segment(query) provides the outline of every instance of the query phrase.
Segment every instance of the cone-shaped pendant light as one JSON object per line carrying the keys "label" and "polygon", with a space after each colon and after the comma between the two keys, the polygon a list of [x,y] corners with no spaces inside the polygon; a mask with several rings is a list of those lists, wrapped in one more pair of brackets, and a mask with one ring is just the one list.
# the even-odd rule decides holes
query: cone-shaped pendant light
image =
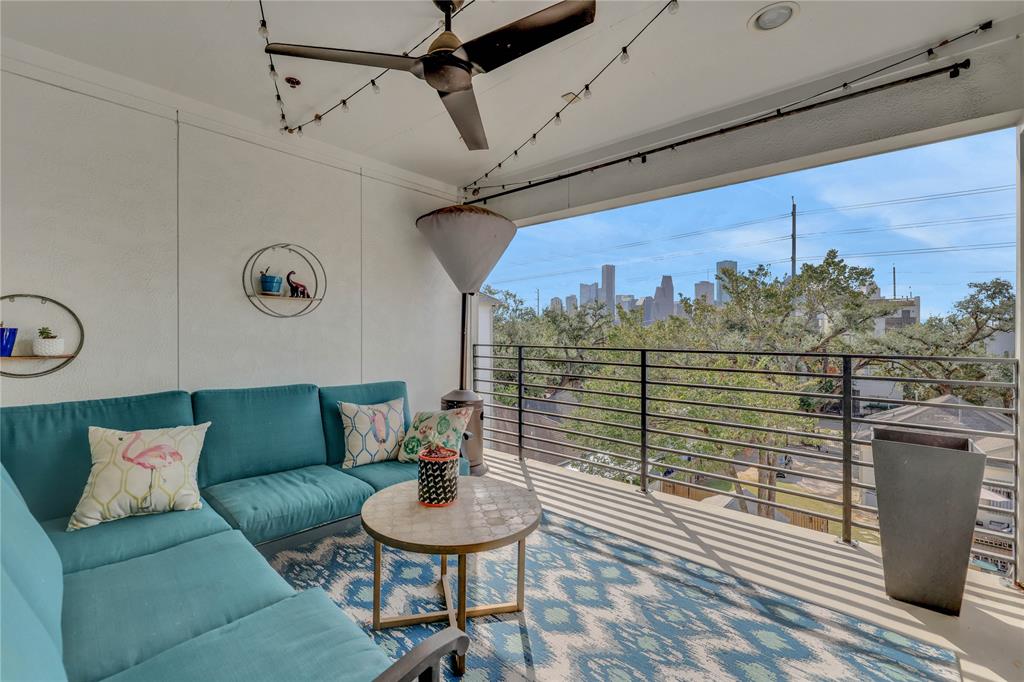
{"label": "cone-shaped pendant light", "polygon": [[433,251],[462,295],[462,309],[459,388],[443,396],[442,404],[445,409],[472,405],[475,411],[469,429],[473,436],[462,448],[470,462],[472,475],[483,475],[488,470],[483,458],[483,425],[482,399],[470,389],[469,365],[470,323],[471,318],[470,297],[477,292],[515,235],[517,227],[510,220],[485,208],[474,205],[455,205],[436,210],[418,218],[416,224],[427,239]]}

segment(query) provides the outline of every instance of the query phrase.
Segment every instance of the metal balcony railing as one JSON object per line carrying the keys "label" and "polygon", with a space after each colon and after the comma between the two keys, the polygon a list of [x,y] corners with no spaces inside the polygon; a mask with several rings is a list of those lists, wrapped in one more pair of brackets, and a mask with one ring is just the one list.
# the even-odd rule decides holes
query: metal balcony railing
{"label": "metal balcony railing", "polygon": [[906,356],[479,344],[474,346],[474,389],[485,397],[484,440],[490,447],[633,483],[645,492],[653,488],[697,498],[722,494],[742,508],[833,533],[843,542],[879,541],[871,445],[872,427],[880,425],[969,436],[989,456],[972,551],[975,567],[1018,576],[1014,536],[1018,521],[1017,361],[1013,358]]}

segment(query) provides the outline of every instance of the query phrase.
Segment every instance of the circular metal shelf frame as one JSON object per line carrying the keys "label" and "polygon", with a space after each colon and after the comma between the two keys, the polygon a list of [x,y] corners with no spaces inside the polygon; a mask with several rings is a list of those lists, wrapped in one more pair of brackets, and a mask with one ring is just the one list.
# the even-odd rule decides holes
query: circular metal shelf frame
{"label": "circular metal shelf frame", "polygon": [[[259,311],[269,316],[279,318],[290,318],[306,315],[316,310],[322,302],[327,290],[326,272],[320,259],[307,248],[293,243],[276,243],[255,251],[247,260],[243,268],[242,277],[243,290],[250,303]],[[263,294],[259,285],[261,259],[277,250],[284,250],[298,257],[307,267],[313,279],[312,285],[309,289],[310,298],[303,298]],[[293,307],[289,312],[275,308],[279,303],[286,303]],[[287,281],[282,286],[287,287]]]}
{"label": "circular metal shelf frame", "polygon": [[[0,295],[0,299],[14,303],[18,298],[38,299],[41,305],[53,304],[60,308],[70,316],[77,326],[79,331],[79,341],[75,350],[67,356],[54,356],[52,360],[63,360],[59,364],[37,372],[19,373],[0,370],[0,376],[11,378],[34,378],[44,376],[59,371],[75,360],[84,346],[85,336],[84,326],[76,313],[66,305],[54,299],[42,295],[22,293],[18,294],[6,294]],[[37,359],[33,357],[31,360],[42,362],[49,360],[49,358],[41,358]]]}

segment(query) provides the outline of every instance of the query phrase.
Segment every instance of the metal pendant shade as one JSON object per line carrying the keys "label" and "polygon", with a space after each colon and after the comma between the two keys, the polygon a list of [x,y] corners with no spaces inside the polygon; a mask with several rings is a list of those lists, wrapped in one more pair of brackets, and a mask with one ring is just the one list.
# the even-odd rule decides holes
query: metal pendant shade
{"label": "metal pendant shade", "polygon": [[513,222],[501,215],[482,207],[474,205],[455,205],[433,211],[418,218],[416,224],[427,240],[439,260],[460,292],[468,294],[476,293],[513,238],[517,229]]}

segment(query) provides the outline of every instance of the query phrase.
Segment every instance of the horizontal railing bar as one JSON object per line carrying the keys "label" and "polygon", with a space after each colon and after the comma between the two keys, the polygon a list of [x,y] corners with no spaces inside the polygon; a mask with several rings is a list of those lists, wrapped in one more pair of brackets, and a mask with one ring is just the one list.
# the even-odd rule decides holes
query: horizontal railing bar
{"label": "horizontal railing bar", "polygon": [[659,369],[693,371],[703,371],[715,373],[719,372],[726,373],[737,373],[763,375],[774,375],[813,378],[841,378],[837,375],[825,373],[804,372],[785,370],[773,370],[738,368],[728,368],[686,365],[677,366],[673,365],[655,364],[648,363],[648,367],[654,369]]}
{"label": "horizontal railing bar", "polygon": [[549,451],[542,448],[538,448],[524,445],[522,449],[568,460],[581,462],[588,465],[600,467],[629,475],[639,476],[641,472],[621,467],[592,461],[585,458]]}
{"label": "horizontal railing bar", "polygon": [[[1005,509],[983,504],[979,504],[977,508],[980,511],[986,511],[1003,515],[1015,515],[1013,509]],[[871,513],[878,513],[878,509],[879,508],[867,505],[861,505],[855,503],[851,506],[855,509]]]}
{"label": "horizontal railing bar", "polygon": [[[932,402],[918,400],[854,396],[853,400],[857,402],[872,402],[902,405],[925,406],[927,407],[953,409],[949,406],[938,405]],[[1014,408],[1004,408],[992,406],[973,405],[968,403],[964,403],[955,405],[955,409],[965,409],[1011,415],[1015,414]]]}
{"label": "horizontal railing bar", "polygon": [[647,417],[658,419],[658,418],[697,423],[740,429],[794,436],[825,440],[836,442],[842,442],[842,437],[836,436],[820,435],[802,431],[796,431],[777,428],[751,425],[740,423],[700,418],[649,412]]}
{"label": "horizontal railing bar", "polygon": [[[640,396],[638,394],[622,393],[615,393],[613,392],[571,387],[559,387],[559,390],[570,392],[575,392],[609,396],[613,397],[639,400]],[[526,387],[542,389],[549,389],[554,387],[527,383],[522,384]]]}
{"label": "horizontal railing bar", "polygon": [[518,433],[516,432],[492,428],[494,427],[482,426],[483,430],[487,432],[497,433],[507,435],[507,436],[518,437]]}
{"label": "horizontal railing bar", "polygon": [[706,384],[649,380],[647,384],[671,387],[703,389],[715,391],[728,391],[777,395],[814,398],[823,398],[835,401],[839,400],[841,396],[834,394],[794,391],[733,386],[729,385],[710,385]]}
{"label": "horizontal railing bar", "polygon": [[1016,440],[1016,435],[1011,433],[978,430],[960,427],[903,422],[893,422],[877,420],[866,418],[853,417],[852,420],[855,423],[885,427],[912,428],[929,430],[966,435],[972,435],[1005,439],[1010,440]]}
{"label": "horizontal railing bar", "polygon": [[880,532],[879,526],[856,521],[856,520],[851,521],[851,526],[857,528],[876,532]]}
{"label": "horizontal railing bar", "polygon": [[801,513],[835,522],[841,522],[843,518],[825,513],[767,500],[761,500],[737,493],[733,491],[725,491],[695,483],[681,481],[649,473],[647,478],[668,482],[675,484],[698,489],[739,499],[754,505],[764,505],[780,509]]}
{"label": "horizontal railing bar", "polygon": [[589,403],[576,403],[567,401],[563,401],[547,398],[529,397],[529,400],[568,406],[579,408],[585,408],[633,415],[638,416],[641,414],[639,410],[632,410],[624,408],[601,406]]}
{"label": "horizontal railing bar", "polygon": [[[596,424],[616,428],[623,428],[636,431],[641,430],[641,427],[637,425],[624,424],[576,416],[553,415],[550,413],[525,408],[521,411],[524,413],[535,414],[548,417],[555,417],[570,420]],[[580,435],[584,435],[589,436],[590,434],[581,433]]]}
{"label": "horizontal railing bar", "polygon": [[[810,493],[800,492],[788,489],[784,489],[776,485],[764,484],[722,474],[704,471],[674,464],[670,466],[675,470],[695,474],[709,478],[737,483],[741,485],[749,485],[761,489],[772,490],[806,499],[810,499],[824,503],[831,504],[841,507],[842,503],[841,501]],[[653,463],[662,466],[669,466],[659,461]]]}
{"label": "horizontal railing bar", "polygon": [[[851,354],[820,352],[751,351],[707,349],[676,349],[648,348],[648,353],[663,353],[713,355],[742,355],[749,356],[839,358],[846,356],[856,359],[872,361],[897,361],[901,360],[998,364],[1015,364],[1017,359],[986,356],[972,357],[952,356],[902,355],[868,354]],[[593,347],[540,344],[513,344],[473,344],[477,347],[510,347],[582,350],[609,352],[637,352],[645,349],[621,347]]]}
{"label": "horizontal railing bar", "polygon": [[563,428],[533,423],[529,426],[545,430],[552,431],[594,439],[606,442],[612,442],[632,447],[639,447],[641,443],[616,438],[581,432]]}
{"label": "horizontal railing bar", "polygon": [[1016,385],[1008,382],[976,380],[946,379],[938,379],[914,377],[903,377],[860,375],[854,374],[853,379],[889,381],[895,383],[915,383],[941,385],[951,385],[1014,389]]}
{"label": "horizontal railing bar", "polygon": [[[493,379],[479,379],[479,378],[475,380],[482,383],[484,383],[513,386],[518,386],[518,382],[511,382],[503,380]],[[507,394],[512,396],[517,398],[516,394]]]}
{"label": "horizontal railing bar", "polygon": [[523,438],[542,442],[557,446],[568,447],[586,452],[625,460],[639,463],[641,460],[637,457],[622,454],[610,451],[578,445],[571,443],[554,440],[524,433]]}
{"label": "horizontal railing bar", "polygon": [[[687,456],[746,467],[749,467],[809,478],[838,484],[842,484],[841,478],[818,474],[799,472],[781,467],[764,464],[748,462],[731,458],[695,452],[683,449],[677,449],[648,445],[649,449],[671,454]],[[674,464],[668,463],[663,460],[655,460],[650,463],[673,468],[677,468]]]}
{"label": "horizontal railing bar", "polygon": [[821,415],[811,413],[775,408],[771,408],[742,405],[731,405],[712,402],[648,396],[648,402],[654,401],[693,406],[705,407],[776,414],[804,418],[821,418]]}
{"label": "horizontal railing bar", "polygon": [[552,363],[581,364],[589,364],[607,366],[614,366],[636,368],[640,367],[639,362],[620,362],[606,361],[584,360],[545,358],[524,355],[523,358],[526,361],[532,361]]}
{"label": "horizontal railing bar", "polygon": [[501,444],[515,448],[519,449],[518,443],[506,441],[488,436],[485,435],[483,439],[488,442]]}
{"label": "horizontal railing bar", "polygon": [[[659,429],[647,429],[652,433],[685,439],[702,441],[742,448],[747,448],[797,456],[825,459],[824,456],[813,457],[811,453],[806,453],[792,449],[733,440],[680,432],[667,431]],[[842,459],[829,457],[831,461],[842,461]]]}
{"label": "horizontal railing bar", "polygon": [[523,375],[529,375],[550,376],[559,377],[567,379],[581,379],[593,381],[618,382],[637,384],[642,382],[638,379],[578,375],[564,374],[566,373],[538,371],[524,369]]}
{"label": "horizontal railing bar", "polygon": [[[518,402],[518,395],[510,393],[502,393],[480,389],[475,389],[476,393],[490,396],[506,398],[510,398],[514,399]],[[516,409],[515,407],[501,406],[507,409]]]}
{"label": "horizontal railing bar", "polygon": [[[484,355],[474,354],[472,357],[475,359],[479,358],[484,359],[491,359],[508,360],[517,361],[517,356],[493,355]],[[485,369],[492,369],[490,368],[482,368]]]}
{"label": "horizontal railing bar", "polygon": [[491,419],[505,422],[510,423],[518,424],[518,420],[495,416],[495,415],[485,413],[483,416],[484,419]]}

